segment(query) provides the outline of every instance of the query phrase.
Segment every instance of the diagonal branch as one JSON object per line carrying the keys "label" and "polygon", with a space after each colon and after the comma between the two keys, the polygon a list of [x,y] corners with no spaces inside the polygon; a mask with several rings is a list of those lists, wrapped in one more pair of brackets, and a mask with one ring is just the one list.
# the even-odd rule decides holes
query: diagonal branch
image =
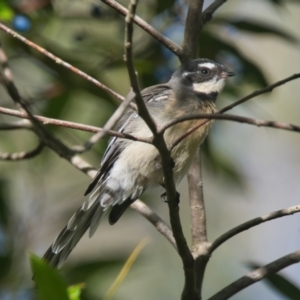
{"label": "diagonal branch", "polygon": [[227,111],[247,101],[260,95],[265,93],[270,92],[275,88],[276,88],[290,81],[300,78],[300,73],[296,73],[282,80],[276,82],[268,86],[261,89],[255,91],[240,99],[236,101],[232,104],[225,107],[218,111],[220,112],[217,113],[222,113]]}
{"label": "diagonal branch", "polygon": [[[38,120],[41,123],[45,125],[52,125],[79,130],[90,132],[95,132],[93,133],[101,132],[103,129],[99,127],[92,126],[79,123],[62,120],[50,118],[45,117],[37,115],[33,115],[37,121]],[[111,130],[107,130],[106,134],[112,136],[128,139],[136,141],[139,141],[147,143],[151,143],[151,141],[150,140],[132,136],[132,135],[126,133],[122,133],[115,131]],[[20,118],[29,119],[29,117],[26,113],[19,111],[6,108],[2,107],[0,107],[0,114],[3,114],[13,116]]]}
{"label": "diagonal branch", "polygon": [[273,212],[253,219],[239,225],[233,228],[227,232],[223,234],[214,241],[209,248],[210,253],[211,253],[215,250],[221,245],[228,240],[234,236],[244,231],[263,223],[269,221],[286,216],[288,216],[300,212],[300,205],[297,205]]}
{"label": "diagonal branch", "polygon": [[178,251],[175,239],[174,238],[173,233],[170,227],[156,214],[144,203],[141,201],[135,201],[132,205],[131,203],[131,208],[135,209],[136,210],[150,222],[151,222],[156,229],[164,236],[166,237],[166,238],[176,250],[177,251]]}
{"label": "diagonal branch", "polygon": [[276,273],[281,270],[287,267],[300,261],[300,250],[298,250],[282,257],[262,267],[258,268],[235,281],[208,299],[209,300],[226,300],[228,299],[240,291],[253,284],[263,279],[272,274]]}
{"label": "diagonal branch", "polygon": [[[133,18],[133,22],[135,23],[151,35],[159,42],[179,57],[183,56],[182,55],[182,48],[171,40],[166,37],[154,28],[148,23],[138,16],[135,15]],[[128,10],[120,4],[117,2],[113,0],[100,0],[104,3],[108,5],[124,16],[127,16],[128,12]]]}
{"label": "diagonal branch", "polygon": [[6,26],[4,24],[0,23],[0,29],[9,34],[15,38],[19,39],[22,42],[40,52],[46,56],[53,60],[58,64],[68,69],[87,80],[87,81],[91,82],[108,93],[123,102],[124,98],[124,97],[120,95],[113,90],[109,88],[94,78],[90,76],[84,72],[70,64],[62,60],[58,57],[53,54],[40,46],[29,40],[24,37]]}

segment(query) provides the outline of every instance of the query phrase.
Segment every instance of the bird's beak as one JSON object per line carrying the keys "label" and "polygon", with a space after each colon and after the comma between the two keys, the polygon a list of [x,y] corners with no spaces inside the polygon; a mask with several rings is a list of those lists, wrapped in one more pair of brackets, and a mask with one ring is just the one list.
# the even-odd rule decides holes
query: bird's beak
{"label": "bird's beak", "polygon": [[223,71],[220,75],[221,78],[225,78],[234,76],[236,74],[234,72],[228,71]]}

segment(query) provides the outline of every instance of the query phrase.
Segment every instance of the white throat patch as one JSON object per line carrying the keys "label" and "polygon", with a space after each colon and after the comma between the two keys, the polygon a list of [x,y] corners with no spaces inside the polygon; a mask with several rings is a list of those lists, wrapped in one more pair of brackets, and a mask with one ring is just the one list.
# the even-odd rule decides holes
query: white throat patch
{"label": "white throat patch", "polygon": [[193,83],[193,90],[196,92],[200,93],[209,94],[215,92],[219,93],[221,91],[225,84],[225,80],[224,78],[220,78],[219,81],[217,76],[215,76],[209,81],[207,81],[199,83]]}

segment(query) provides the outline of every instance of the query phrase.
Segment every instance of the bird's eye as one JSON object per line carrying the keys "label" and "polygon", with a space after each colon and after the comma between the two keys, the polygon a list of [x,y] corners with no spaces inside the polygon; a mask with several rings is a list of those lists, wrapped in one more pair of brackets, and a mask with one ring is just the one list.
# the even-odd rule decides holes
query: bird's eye
{"label": "bird's eye", "polygon": [[202,67],[200,70],[200,72],[204,75],[210,74],[209,73],[210,70],[208,68]]}

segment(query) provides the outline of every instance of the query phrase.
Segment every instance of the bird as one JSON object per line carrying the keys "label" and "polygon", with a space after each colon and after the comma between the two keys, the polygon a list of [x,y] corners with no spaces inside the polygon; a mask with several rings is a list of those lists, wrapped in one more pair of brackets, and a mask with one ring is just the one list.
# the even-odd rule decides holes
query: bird
{"label": "bird", "polygon": [[[115,224],[129,206],[147,190],[164,185],[164,180],[159,151],[151,144],[118,137],[112,137],[103,156],[98,172],[84,195],[90,194],[90,196],[74,214],[46,252],[42,258],[54,267],[60,268],[84,234],[89,228],[89,237],[93,236],[103,215],[109,210],[108,220],[111,225]],[[179,117],[197,113],[213,113],[217,111],[216,100],[218,95],[224,87],[226,78],[234,76],[233,72],[229,71],[224,65],[205,58],[197,58],[183,63],[173,74],[167,83],[147,87],[141,91],[142,98],[151,116],[157,125],[160,126]],[[173,172],[175,184],[179,183],[186,173],[200,145],[207,135],[212,123],[212,120],[189,135],[174,147],[171,152],[171,156],[174,162]],[[140,116],[132,108],[128,108],[116,128],[119,132],[130,134],[136,137],[151,138],[152,132]],[[165,131],[164,136],[166,144],[170,145],[190,128],[200,120],[188,120],[174,125]]]}

